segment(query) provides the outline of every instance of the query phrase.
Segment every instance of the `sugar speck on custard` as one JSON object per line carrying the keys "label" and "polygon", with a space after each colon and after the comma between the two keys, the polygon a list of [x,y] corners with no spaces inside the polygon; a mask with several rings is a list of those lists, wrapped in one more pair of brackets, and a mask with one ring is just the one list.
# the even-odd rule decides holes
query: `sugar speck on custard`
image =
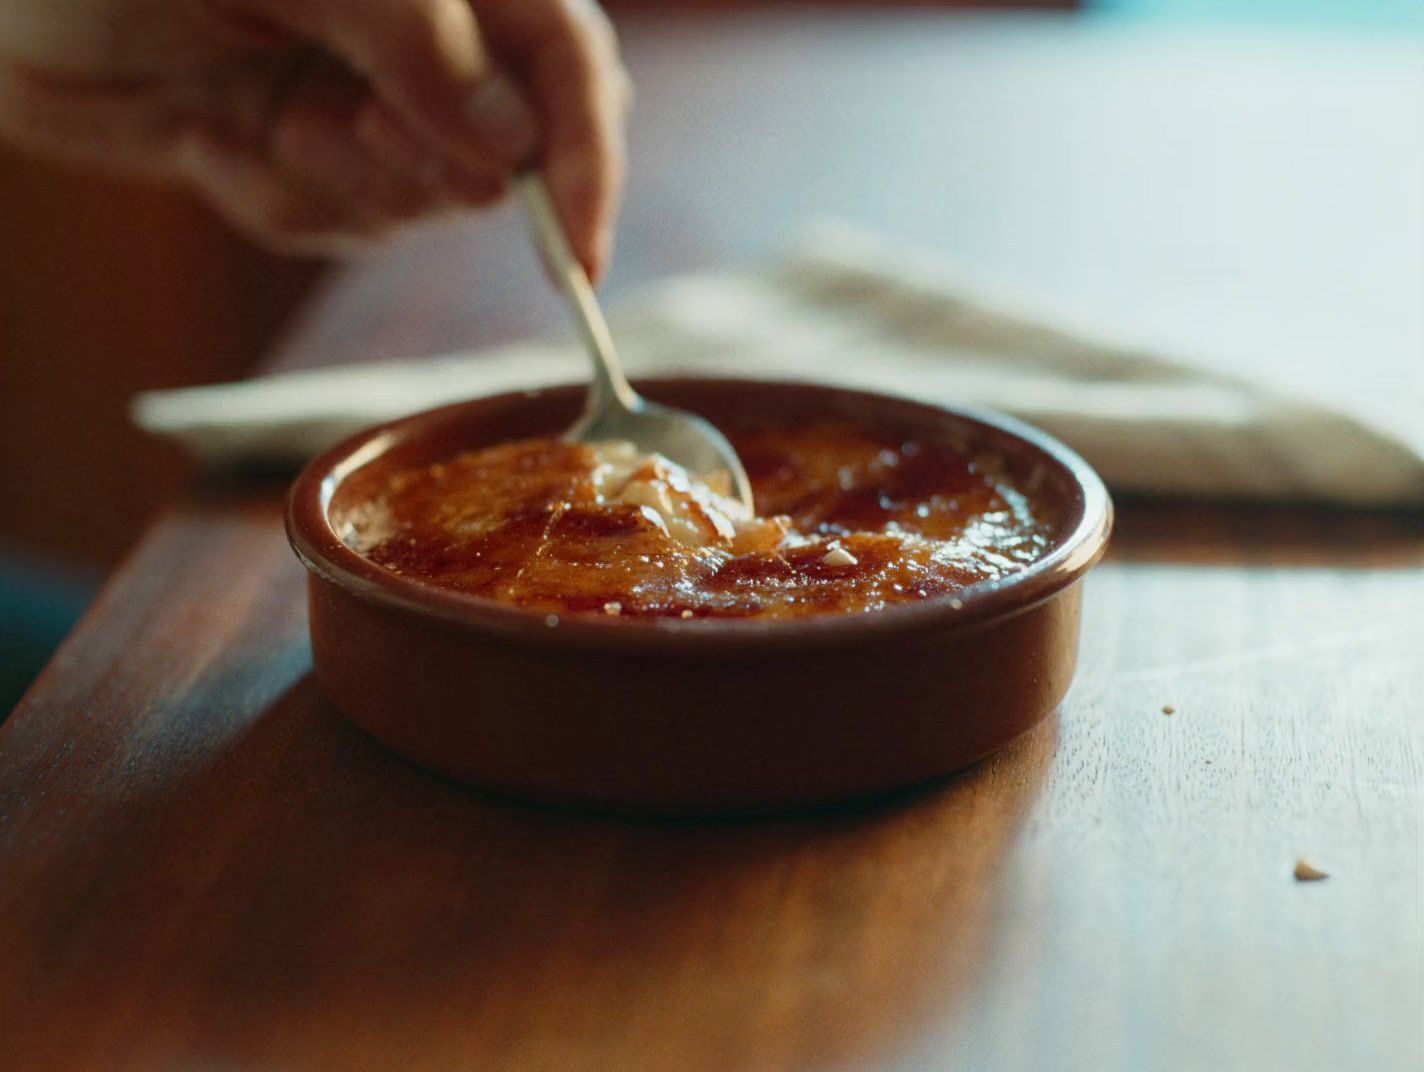
{"label": "sugar speck on custard", "polygon": [[684,609],[681,613],[680,617],[683,619],[691,619],[694,615],[692,610],[688,609]]}
{"label": "sugar speck on custard", "polygon": [[613,616],[621,614],[623,608],[621,603],[617,601],[611,601],[604,604],[603,610],[607,614]]}
{"label": "sugar speck on custard", "polygon": [[843,547],[835,546],[821,559],[823,564],[834,567],[843,567],[852,566],[858,564],[858,559]]}

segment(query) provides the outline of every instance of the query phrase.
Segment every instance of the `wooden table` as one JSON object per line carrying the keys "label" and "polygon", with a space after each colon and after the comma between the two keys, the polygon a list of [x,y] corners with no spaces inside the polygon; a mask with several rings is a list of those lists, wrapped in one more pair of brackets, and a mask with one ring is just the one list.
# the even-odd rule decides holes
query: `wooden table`
{"label": "wooden table", "polygon": [[[341,720],[310,681],[300,570],[284,544],[275,487],[203,488],[162,516],[0,735],[0,1069],[992,1069],[1416,1069],[1422,1067],[1421,796],[1424,761],[1424,545],[1418,518],[1126,504],[1112,558],[1088,584],[1081,676],[1056,717],[999,756],[935,789],[874,809],[756,823],[625,822],[508,804],[452,785],[392,757]],[[765,256],[814,214],[845,214],[1124,329],[1401,419],[1420,414],[1424,341],[1424,70],[1417,42],[1181,36],[1056,20],[802,14],[631,20],[627,48],[642,91],[634,134],[635,170],[614,293],[670,271]],[[508,219],[421,236],[335,280],[276,360],[286,367],[492,342],[557,322]],[[1332,872],[1324,883],[1291,879],[1300,854]]]}

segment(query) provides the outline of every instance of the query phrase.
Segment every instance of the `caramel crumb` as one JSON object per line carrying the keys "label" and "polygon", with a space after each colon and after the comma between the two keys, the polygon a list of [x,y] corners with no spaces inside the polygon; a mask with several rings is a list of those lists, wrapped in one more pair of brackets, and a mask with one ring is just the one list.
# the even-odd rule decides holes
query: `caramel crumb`
{"label": "caramel crumb", "polygon": [[1167,704],[1161,708],[1162,713],[1169,716],[1175,714],[1176,709],[1173,705]]}
{"label": "caramel crumb", "polygon": [[858,559],[843,547],[835,546],[822,557],[823,564],[835,567],[841,567],[852,566],[858,564]]}
{"label": "caramel crumb", "polygon": [[1317,881],[1329,878],[1329,873],[1320,870],[1303,858],[1296,860],[1293,875],[1297,882]]}
{"label": "caramel crumb", "polygon": [[622,603],[615,601],[604,603],[603,611],[610,616],[616,616],[622,613]]}

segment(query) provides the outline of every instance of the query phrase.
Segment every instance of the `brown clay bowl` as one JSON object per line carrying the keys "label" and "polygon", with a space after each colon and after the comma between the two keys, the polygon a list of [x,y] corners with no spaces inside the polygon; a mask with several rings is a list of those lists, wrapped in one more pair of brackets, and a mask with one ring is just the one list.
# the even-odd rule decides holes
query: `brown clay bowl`
{"label": "brown clay bowl", "polygon": [[376,491],[391,473],[511,438],[557,433],[573,421],[583,393],[577,386],[504,395],[436,409],[357,434],[307,466],[292,488],[287,521],[292,545],[308,569],[314,671],[328,696],[349,718],[399,754],[489,789],[527,798],[666,812],[756,811],[871,796],[943,776],[994,751],[1050,714],[1070,686],[1077,655],[1082,577],[1103,553],[1111,526],[1111,504],[1101,481],[1081,458],[1042,432],[1000,415],[956,411],[850,390],[804,384],[703,379],[644,382],[647,396],[726,424],[747,413],[792,422],[837,420],[955,438],[965,449],[998,455],[1008,474],[1058,521],[1051,551],[1021,572],[944,597],[858,615],[789,620],[674,620],[565,616],[552,626],[546,614],[437,588],[385,571],[346,547],[331,520]]}

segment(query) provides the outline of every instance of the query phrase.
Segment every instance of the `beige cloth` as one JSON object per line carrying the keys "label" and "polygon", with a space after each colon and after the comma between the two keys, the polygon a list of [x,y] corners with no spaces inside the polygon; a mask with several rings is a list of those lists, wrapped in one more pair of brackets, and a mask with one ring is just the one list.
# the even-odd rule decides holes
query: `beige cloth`
{"label": "beige cloth", "polygon": [[[631,374],[678,372],[833,382],[948,404],[969,404],[1006,410],[1053,433],[1084,454],[1115,491],[1382,506],[1424,505],[1424,458],[1417,447],[1346,414],[1285,396],[1271,389],[1081,334],[983,296],[932,267],[911,267],[901,253],[865,236],[827,232],[768,270],[683,277],[665,282],[617,311],[613,329]],[[363,426],[462,398],[583,379],[586,358],[571,341],[260,378],[241,383],[144,394],[135,399],[134,418],[144,428],[179,440],[208,462],[299,461]]]}

